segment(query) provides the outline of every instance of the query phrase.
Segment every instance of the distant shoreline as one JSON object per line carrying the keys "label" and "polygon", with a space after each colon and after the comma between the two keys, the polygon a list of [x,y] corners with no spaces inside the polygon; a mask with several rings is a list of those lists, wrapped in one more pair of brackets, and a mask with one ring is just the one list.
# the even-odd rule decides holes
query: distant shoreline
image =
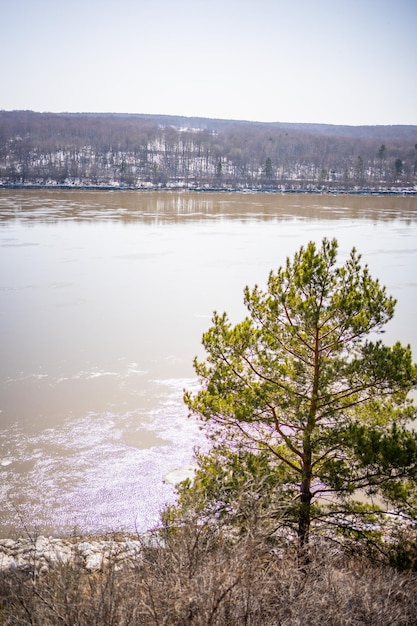
{"label": "distant shoreline", "polygon": [[117,192],[124,191],[147,192],[181,192],[204,193],[241,193],[298,194],[321,195],[363,195],[386,196],[390,195],[395,196],[417,196],[417,189],[407,187],[395,189],[391,188],[385,189],[363,188],[352,189],[342,188],[332,188],[332,187],[317,189],[298,187],[290,188],[282,187],[266,188],[198,187],[164,186],[127,186],[97,185],[78,185],[56,184],[52,185],[31,183],[25,184],[0,184],[0,190],[38,190],[81,191],[110,191]]}

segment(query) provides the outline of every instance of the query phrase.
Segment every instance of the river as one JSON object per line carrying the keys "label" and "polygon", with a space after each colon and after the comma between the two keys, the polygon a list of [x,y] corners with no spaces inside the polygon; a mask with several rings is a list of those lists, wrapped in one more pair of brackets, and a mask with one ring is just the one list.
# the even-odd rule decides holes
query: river
{"label": "river", "polygon": [[269,273],[310,240],[320,242],[323,237],[337,237],[341,262],[355,245],[369,269],[398,301],[395,318],[388,326],[384,341],[410,343],[417,354],[417,197],[396,196],[344,196],[298,194],[24,190],[0,190],[0,498],[0,535],[21,534],[23,526],[57,534],[73,531],[144,530],[158,523],[160,509],[174,498],[174,488],[163,479],[170,472],[193,463],[193,447],[206,447],[205,437],[182,404],[182,390],[196,385],[191,360],[201,354],[201,334],[208,328],[213,310],[226,311],[234,322],[246,315],[242,302],[244,285],[265,285]]}

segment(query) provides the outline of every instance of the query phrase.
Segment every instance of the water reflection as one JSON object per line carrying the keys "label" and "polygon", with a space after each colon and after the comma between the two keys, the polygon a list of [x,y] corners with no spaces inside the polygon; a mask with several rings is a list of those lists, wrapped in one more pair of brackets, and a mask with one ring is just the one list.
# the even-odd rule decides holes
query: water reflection
{"label": "water reflection", "polygon": [[153,224],[202,219],[275,220],[302,219],[369,219],[386,221],[400,217],[410,223],[417,221],[417,199],[412,196],[384,195],[386,196],[252,193],[229,193],[119,191],[49,190],[0,190],[0,220],[39,221],[54,223],[67,220],[92,221],[97,219],[123,222],[138,221]]}

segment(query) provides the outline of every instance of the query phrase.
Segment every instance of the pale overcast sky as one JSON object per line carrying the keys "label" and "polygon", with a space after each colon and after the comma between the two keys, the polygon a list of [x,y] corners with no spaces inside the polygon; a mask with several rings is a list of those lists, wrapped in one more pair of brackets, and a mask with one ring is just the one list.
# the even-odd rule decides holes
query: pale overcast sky
{"label": "pale overcast sky", "polygon": [[1,35],[0,40],[1,77],[0,90],[0,110],[26,109],[56,112],[113,112],[165,114],[260,121],[304,122],[357,125],[366,124],[417,124],[417,0],[56,0],[0,0]]}

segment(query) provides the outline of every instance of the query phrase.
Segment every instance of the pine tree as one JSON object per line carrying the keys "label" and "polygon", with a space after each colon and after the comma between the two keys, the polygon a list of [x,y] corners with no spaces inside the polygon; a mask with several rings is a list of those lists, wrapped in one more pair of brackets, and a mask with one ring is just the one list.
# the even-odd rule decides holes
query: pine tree
{"label": "pine tree", "polygon": [[[417,366],[413,364],[410,346],[384,345],[379,336],[394,313],[395,301],[361,263],[361,256],[353,249],[344,265],[337,266],[337,241],[324,239],[319,249],[313,242],[302,248],[282,268],[270,273],[266,292],[257,287],[244,289],[244,301],[250,315],[233,327],[225,314],[214,313],[212,327],[202,336],[207,359],[193,362],[202,387],[195,393],[185,392],[185,403],[207,426],[219,448],[202,461],[195,488],[202,494],[202,485],[213,484],[207,472],[215,467],[224,485],[227,463],[234,463],[233,478],[228,482],[227,499],[238,481],[237,459],[247,459],[241,464],[242,476],[259,471],[253,459],[258,458],[267,474],[274,473],[278,480],[266,482],[275,491],[275,501],[289,502],[300,548],[306,548],[312,528],[319,529],[324,520],[332,520],[334,527],[347,532],[359,532],[358,519],[368,520],[389,510],[391,514],[416,516],[415,481],[417,470],[417,434],[410,426],[417,414],[409,394],[417,385]],[[248,458],[252,468],[248,473]],[[219,486],[214,497],[222,491]],[[220,456],[226,465],[221,467]]]}

